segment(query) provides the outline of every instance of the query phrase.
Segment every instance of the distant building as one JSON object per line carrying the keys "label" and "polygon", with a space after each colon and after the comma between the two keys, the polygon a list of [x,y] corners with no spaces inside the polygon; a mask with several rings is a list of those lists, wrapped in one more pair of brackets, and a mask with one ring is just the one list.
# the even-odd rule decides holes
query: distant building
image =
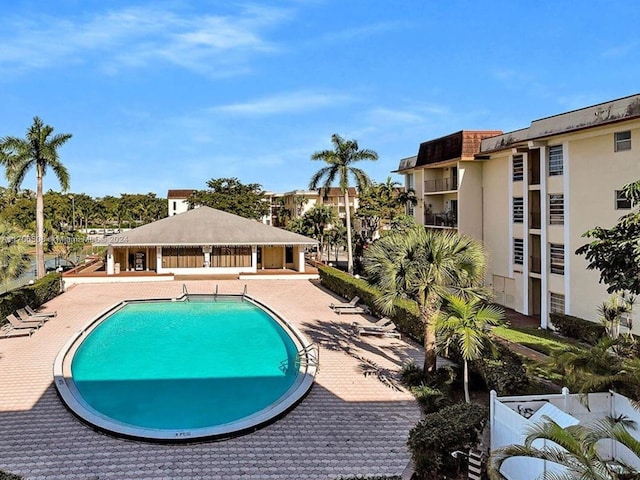
{"label": "distant building", "polygon": [[622,185],[640,179],[640,94],[532,121],[529,127],[508,133],[463,131],[421,144],[418,155],[401,160],[397,171],[405,176],[405,185],[415,189],[419,202],[413,211],[416,222],[428,228],[453,229],[481,240],[489,255],[490,263],[486,273],[486,284],[492,288],[497,302],[525,314],[539,316],[542,328],[548,327],[550,313],[568,314],[594,321],[598,320],[597,307],[608,298],[605,285],[599,283],[599,272],[586,269],[586,259],[574,252],[588,241],[581,234],[596,226],[610,227],[633,207],[621,194]]}
{"label": "distant building", "polygon": [[172,216],[181,213],[185,212],[189,209],[187,200],[192,193],[197,190],[191,189],[172,189],[168,191],[167,197],[168,201],[168,216]]}

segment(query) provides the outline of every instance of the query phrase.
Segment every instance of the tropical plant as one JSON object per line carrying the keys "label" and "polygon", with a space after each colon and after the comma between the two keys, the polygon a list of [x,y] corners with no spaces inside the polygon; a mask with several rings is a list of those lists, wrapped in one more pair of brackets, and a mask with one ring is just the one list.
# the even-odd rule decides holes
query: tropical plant
{"label": "tropical plant", "polygon": [[5,166],[7,179],[11,188],[15,190],[19,189],[27,173],[34,166],[36,170],[36,254],[37,278],[45,276],[44,249],[44,213],[43,190],[43,179],[48,168],[52,169],[62,188],[65,192],[69,187],[69,174],[66,168],[59,160],[58,149],[66,143],[72,136],[71,134],[58,134],[52,136],[54,128],[44,124],[40,118],[36,116],[24,139],[11,136],[3,137],[0,141],[0,163]]}
{"label": "tropical plant", "polygon": [[328,226],[336,224],[338,220],[335,209],[327,205],[319,204],[307,211],[303,216],[303,224],[307,226],[312,233],[311,236],[320,242],[320,259],[324,249],[326,241],[325,231]]}
{"label": "tropical plant", "polygon": [[313,190],[320,188],[328,189],[337,180],[345,201],[346,222],[347,234],[348,272],[353,273],[352,235],[351,230],[351,216],[349,202],[349,177],[353,176],[358,190],[363,190],[372,182],[367,174],[361,169],[352,165],[358,161],[367,160],[376,161],[379,155],[374,151],[369,149],[360,149],[357,140],[347,140],[334,133],[330,139],[335,149],[318,151],[312,154],[311,159],[315,161],[323,161],[328,164],[313,175],[310,181],[309,188]]}
{"label": "tropical plant", "polygon": [[614,226],[610,228],[596,227],[586,232],[581,236],[593,239],[590,243],[584,245],[576,250],[576,254],[583,255],[588,263],[586,268],[600,270],[600,282],[607,284],[607,292],[627,291],[633,294],[640,294],[640,209],[640,180],[623,186],[623,193],[630,203],[635,206],[635,210],[626,215],[622,216]]}
{"label": "tropical plant", "polygon": [[[535,458],[547,461],[564,468],[549,471],[541,477],[545,479],[570,480],[614,480],[624,478],[640,478],[640,474],[627,465],[617,463],[605,457],[598,448],[598,443],[602,441],[613,440],[623,445],[640,460],[640,443],[628,432],[629,421],[607,418],[598,421],[591,425],[575,425],[563,428],[547,416],[544,421],[531,427],[531,432],[526,438],[523,445],[509,445],[498,449],[491,454],[488,472],[491,480],[505,479],[500,473],[500,468],[507,459],[518,457]],[[533,443],[539,440],[547,440],[554,444],[545,443],[542,447],[534,447]],[[633,475],[628,477],[623,477],[624,474]]]}
{"label": "tropical plant", "polygon": [[620,331],[620,325],[623,318],[627,318],[632,312],[635,301],[635,297],[622,292],[615,292],[608,300],[604,302],[598,307],[598,311],[602,323],[605,327],[607,334],[613,338],[618,338]]}
{"label": "tropical plant", "polygon": [[489,328],[501,324],[504,317],[504,310],[494,305],[486,305],[478,298],[465,299],[448,293],[444,298],[444,305],[435,322],[436,332],[442,339],[441,347],[446,350],[453,344],[457,347],[462,357],[464,366],[463,378],[465,401],[470,404],[469,385],[469,362],[481,358],[486,346],[491,344],[492,339],[489,333]]}
{"label": "tropical plant", "polygon": [[7,291],[8,282],[18,277],[27,271],[31,264],[27,243],[22,240],[23,232],[10,224],[0,222],[0,280]]}
{"label": "tropical plant", "polygon": [[461,295],[475,295],[485,299],[489,294],[481,287],[486,261],[486,256],[480,243],[470,237],[460,235],[454,232],[439,232],[422,229],[412,229],[402,233],[393,232],[374,242],[364,253],[364,267],[369,282],[378,288],[382,293],[377,302],[380,309],[387,314],[394,310],[394,300],[401,298],[413,300],[417,303],[424,330],[425,361],[424,366],[425,376],[436,370],[436,340],[435,321],[438,315],[442,298],[449,293],[457,293]]}
{"label": "tropical plant", "polygon": [[194,192],[187,200],[191,209],[197,206],[207,206],[247,218],[256,219],[260,219],[269,212],[269,203],[268,203],[261,185],[256,183],[244,184],[240,182],[241,181],[234,177],[228,178],[211,179],[206,183],[207,189]]}

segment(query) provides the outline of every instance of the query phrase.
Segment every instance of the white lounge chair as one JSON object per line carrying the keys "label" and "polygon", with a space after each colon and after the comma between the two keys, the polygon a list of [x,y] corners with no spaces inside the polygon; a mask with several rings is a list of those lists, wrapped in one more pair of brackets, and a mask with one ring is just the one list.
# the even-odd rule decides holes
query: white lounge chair
{"label": "white lounge chair", "polygon": [[333,311],[339,315],[344,314],[367,314],[371,312],[367,306],[360,307],[362,306],[353,306],[355,307],[345,308],[335,308]]}
{"label": "white lounge chair", "polygon": [[30,315],[24,308],[16,310],[16,315],[20,321],[25,322],[39,322],[43,323],[51,319],[53,317],[43,316],[36,316]]}
{"label": "white lounge chair", "polygon": [[6,318],[9,322],[13,329],[39,328],[44,322],[43,320],[34,321],[30,321],[26,322],[19,319],[13,314],[9,314]]}
{"label": "white lounge chair", "polygon": [[386,325],[381,327],[368,326],[364,326],[358,327],[358,335],[366,334],[371,335],[376,335],[390,337],[394,337],[400,339],[402,335],[396,330],[396,326],[392,321]]}
{"label": "white lounge chair", "polygon": [[52,318],[57,316],[57,311],[51,312],[37,312],[32,308],[28,305],[26,305],[24,309],[25,309],[27,313],[31,316],[40,317],[45,317]]}
{"label": "white lounge chair", "polygon": [[357,296],[354,296],[349,302],[339,303],[338,304],[332,303],[330,304],[330,308],[334,309],[352,308],[356,308],[358,303],[361,299]]}
{"label": "white lounge chair", "polygon": [[373,323],[367,323],[353,322],[352,325],[357,328],[363,327],[364,328],[376,328],[383,327],[392,322],[392,320],[387,317],[384,317]]}
{"label": "white lounge chair", "polygon": [[24,336],[31,336],[35,330],[34,328],[26,329],[19,329],[12,328],[4,330],[0,330],[0,338],[8,338]]}

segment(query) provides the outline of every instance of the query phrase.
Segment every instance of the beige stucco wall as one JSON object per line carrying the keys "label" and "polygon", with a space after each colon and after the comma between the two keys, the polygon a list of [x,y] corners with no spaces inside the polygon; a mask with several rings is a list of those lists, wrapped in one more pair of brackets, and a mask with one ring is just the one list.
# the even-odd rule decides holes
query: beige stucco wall
{"label": "beige stucco wall", "polygon": [[[619,190],[627,183],[640,179],[640,119],[593,132],[588,137],[579,134],[569,138],[569,159],[570,163],[569,190],[570,201],[568,210],[570,251],[573,252],[589,240],[580,236],[586,231],[596,226],[609,227],[613,226],[619,218],[630,210],[615,210],[615,190]],[[604,286],[598,283],[599,272],[586,270],[586,264],[584,257],[573,254],[570,259],[566,259],[570,280],[571,300],[568,305],[570,314],[597,321],[597,306],[609,297]],[[614,152],[614,131],[632,130],[632,150],[623,152]]]}
{"label": "beige stucco wall", "polygon": [[458,231],[462,234],[470,235],[481,240],[483,234],[482,229],[483,219],[482,202],[477,199],[482,199],[483,181],[482,163],[478,161],[466,162],[460,161],[458,168],[459,187],[458,194]]}

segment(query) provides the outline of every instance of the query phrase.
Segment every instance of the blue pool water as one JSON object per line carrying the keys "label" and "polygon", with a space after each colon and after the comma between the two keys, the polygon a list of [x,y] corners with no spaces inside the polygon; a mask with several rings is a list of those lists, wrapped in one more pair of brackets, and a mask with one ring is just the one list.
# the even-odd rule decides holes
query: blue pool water
{"label": "blue pool water", "polygon": [[163,429],[191,429],[209,427],[233,422],[265,409],[281,398],[296,381],[298,370],[295,365],[296,347],[291,338],[273,318],[252,303],[233,299],[214,302],[149,302],[128,304],[98,325],[86,338],[75,353],[71,366],[73,381],[83,400],[98,412],[118,422],[144,428]]}

